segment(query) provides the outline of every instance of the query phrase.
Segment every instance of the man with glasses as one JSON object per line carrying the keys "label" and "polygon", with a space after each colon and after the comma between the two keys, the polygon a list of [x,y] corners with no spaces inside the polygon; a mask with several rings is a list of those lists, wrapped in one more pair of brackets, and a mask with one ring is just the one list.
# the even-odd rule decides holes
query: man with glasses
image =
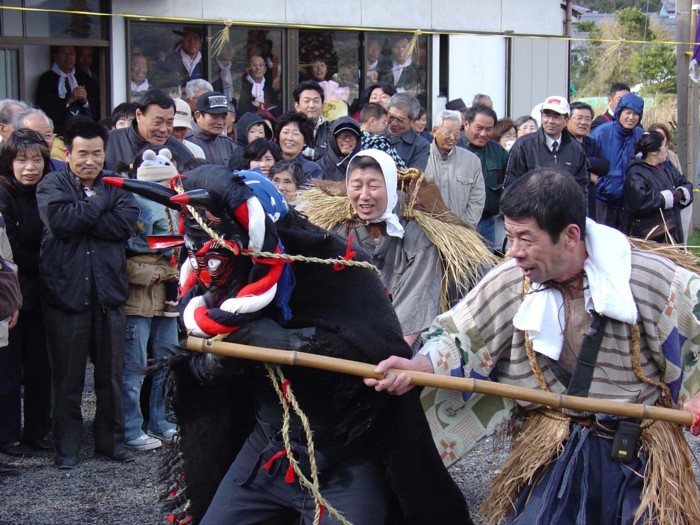
{"label": "man with glasses", "polygon": [[416,98],[407,93],[397,93],[390,98],[387,110],[387,125],[386,132],[391,144],[396,150],[409,168],[416,168],[425,172],[430,152],[430,143],[422,137],[415,133],[411,126],[411,122],[415,119],[420,111],[420,105]]}
{"label": "man with glasses", "polygon": [[492,108],[482,104],[475,104],[467,110],[464,128],[465,147],[480,159],[485,188],[485,202],[483,211],[477,226],[477,230],[488,242],[490,249],[494,249],[496,242],[496,218],[499,212],[499,205],[508,158],[508,153],[502,148],[498,142],[491,140],[495,124],[497,120],[497,114]]}
{"label": "man with glasses", "polygon": [[604,153],[598,144],[588,136],[591,130],[591,126],[594,114],[591,106],[582,102],[575,102],[570,105],[571,115],[567,127],[570,134],[580,143],[583,148],[589,163],[588,216],[596,221],[596,202],[595,189],[598,177],[607,175],[610,167],[610,161],[604,157]]}
{"label": "man with glasses", "polygon": [[535,168],[548,167],[554,167],[571,174],[582,188],[587,200],[589,179],[589,167],[584,150],[577,140],[573,139],[567,129],[570,111],[570,107],[566,98],[558,96],[548,96],[541,107],[541,127],[537,132],[525,136],[518,139],[511,149],[504,186],[512,184],[516,179]]}
{"label": "man with glasses", "polygon": [[430,147],[430,154],[425,172],[426,179],[435,181],[439,188],[441,196],[448,208],[470,225],[475,227],[481,217],[485,199],[484,181],[480,161],[476,155],[456,145],[460,135],[461,127],[461,117],[459,111],[444,110],[438,114],[432,129],[434,140]]}

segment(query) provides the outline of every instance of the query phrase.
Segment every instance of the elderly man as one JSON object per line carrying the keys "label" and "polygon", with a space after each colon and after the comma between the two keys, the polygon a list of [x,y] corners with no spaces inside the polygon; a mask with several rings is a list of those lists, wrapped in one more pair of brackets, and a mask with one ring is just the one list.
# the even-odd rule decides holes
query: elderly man
{"label": "elderly man", "polygon": [[[623,234],[587,219],[583,190],[568,174],[549,168],[538,168],[509,185],[500,201],[512,256],[488,273],[463,301],[435,320],[418,355],[410,360],[393,357],[379,364],[377,372],[400,368],[453,376],[479,378],[561,394],[668,407],[685,402],[685,407],[695,415],[694,434],[700,430],[697,347],[700,325],[696,316],[700,276],[653,252],[633,249]],[[700,523],[700,498],[682,428],[673,423],[617,417],[571,410],[556,410],[531,402],[487,399],[483,396],[426,390],[422,394],[435,441],[446,463],[454,462],[479,440],[512,417],[518,430],[511,454],[493,481],[491,493],[482,506],[486,523],[595,523],[603,525],[642,523]],[[406,374],[391,375],[383,380],[365,379],[368,385],[400,395],[412,387]]]}
{"label": "elderly man", "polygon": [[199,96],[206,92],[214,91],[213,85],[206,80],[201,78],[191,80],[185,85],[184,92],[184,99],[190,107],[192,115],[196,110],[196,103]]}
{"label": "elderly man", "polygon": [[204,156],[210,163],[223,166],[227,166],[229,159],[236,154],[240,147],[225,135],[226,121],[227,114],[230,110],[226,96],[222,93],[211,91],[198,96],[195,114],[195,122],[192,126],[192,133],[187,135],[186,140],[200,146],[204,152]]}
{"label": "elderly man", "polygon": [[53,65],[50,70],[41,75],[38,82],[35,98],[36,105],[44,111],[53,120],[57,134],[62,135],[67,121],[77,116],[99,117],[99,92],[95,83],[83,73],[75,70],[76,52],[74,46],[58,46],[52,48]]}
{"label": "elderly man", "polygon": [[313,141],[305,147],[302,153],[307,160],[316,161],[320,160],[327,152],[329,147],[330,133],[330,124],[324,120],[323,115],[324,91],[318,82],[312,80],[302,82],[296,87],[293,93],[295,110],[304,114],[314,123]]}
{"label": "elderly man", "polygon": [[13,124],[18,114],[29,108],[25,103],[18,100],[10,99],[4,99],[0,101],[0,148],[2,147],[2,143],[6,142],[9,138],[14,130]]}
{"label": "elderly man", "polygon": [[162,146],[167,147],[181,163],[193,157],[190,151],[172,135],[175,110],[175,101],[161,89],[152,89],[145,93],[138,103],[134,120],[128,128],[115,129],[110,134],[105,161],[105,168],[112,169],[118,161],[128,165],[132,163],[137,153],[147,146],[157,147]]}
{"label": "elderly man", "polygon": [[411,122],[415,119],[420,110],[420,105],[416,98],[407,93],[397,93],[391,97],[387,110],[387,123],[386,134],[390,142],[409,168],[414,167],[424,171],[426,167],[430,151],[430,143],[422,137],[415,133],[411,126]]}
{"label": "elderly man", "polygon": [[570,111],[569,104],[565,97],[551,96],[545,99],[540,110],[542,126],[536,133],[529,134],[516,141],[511,150],[506,175],[505,186],[507,186],[532,169],[540,167],[557,167],[570,174],[578,182],[587,198],[589,180],[587,159],[582,147],[579,142],[572,138],[567,129]]}
{"label": "elderly man", "polygon": [[601,125],[613,120],[617,106],[622,97],[629,93],[630,93],[630,88],[627,84],[621,83],[614,83],[611,87],[610,91],[607,97],[608,106],[605,112],[597,117],[592,121],[591,130]]}
{"label": "elderly man", "polygon": [[588,216],[596,221],[596,201],[595,190],[598,179],[598,177],[607,175],[610,167],[610,161],[604,157],[604,154],[599,145],[588,136],[591,130],[591,123],[593,119],[593,111],[590,105],[580,102],[575,102],[570,105],[571,113],[567,128],[572,137],[578,141],[584,149],[589,165],[588,211]]}
{"label": "elderly man", "polygon": [[491,250],[494,250],[496,241],[496,218],[499,212],[499,202],[509,154],[501,147],[499,143],[491,140],[497,116],[494,110],[487,106],[477,104],[469,108],[466,113],[466,120],[464,124],[464,136],[466,149],[475,154],[481,162],[482,173],[484,177],[485,193],[485,202],[483,211],[477,226],[477,230],[487,241]]}
{"label": "elderly man", "polygon": [[48,348],[52,374],[53,402],[52,414],[55,446],[55,465],[63,470],[77,467],[83,427],[81,404],[87,355],[91,353],[95,367],[95,388],[97,396],[97,411],[94,424],[95,452],[118,462],[134,461],[133,455],[125,449],[122,401],[122,376],[125,346],[125,316],[123,306],[128,296],[125,243],[133,233],[139,213],[134,197],[129,193],[103,182],[104,147],[107,140],[107,130],[95,122],[85,119],[75,119],[67,125],[65,137],[67,166],[44,177],[37,187],[36,197],[40,216],[45,229],[41,248],[40,273],[45,299],[44,316],[49,337]]}
{"label": "elderly man", "polygon": [[460,114],[456,111],[445,110],[438,114],[432,129],[434,140],[430,147],[430,155],[425,173],[426,179],[435,181],[439,188],[441,196],[448,208],[470,225],[475,228],[481,217],[485,200],[485,185],[479,158],[472,153],[456,145],[462,128]]}
{"label": "elderly man", "polygon": [[[26,128],[35,131],[42,137],[51,152],[54,144],[54,130],[53,123],[49,117],[40,109],[30,108],[19,113],[14,120],[14,129]],[[57,170],[65,166],[65,162],[60,161],[50,158],[47,173],[53,171]]]}

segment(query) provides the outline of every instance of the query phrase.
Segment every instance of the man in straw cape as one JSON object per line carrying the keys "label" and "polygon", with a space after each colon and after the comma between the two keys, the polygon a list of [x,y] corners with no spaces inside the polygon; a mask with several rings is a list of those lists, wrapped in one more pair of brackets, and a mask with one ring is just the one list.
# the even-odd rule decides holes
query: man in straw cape
{"label": "man in straw cape", "polygon": [[[475,378],[597,399],[670,407],[684,405],[694,416],[693,433],[699,431],[700,404],[694,397],[699,388],[697,297],[700,279],[696,273],[657,253],[636,248],[618,231],[587,220],[583,191],[572,177],[548,167],[530,171],[506,190],[500,202],[512,256],[490,271],[475,289],[449,311],[437,317],[424,339],[424,347],[410,360],[393,356],[379,365],[378,372],[396,368]],[[484,436],[500,429],[511,434],[513,450],[494,479],[491,491],[482,508],[487,523],[558,524],[700,524],[700,499],[681,426],[661,421],[636,420],[550,408],[530,403],[426,388],[421,394],[436,444],[446,464],[454,462]],[[406,374],[391,374],[383,380],[365,379],[367,385],[394,394],[405,394],[412,386]]]}

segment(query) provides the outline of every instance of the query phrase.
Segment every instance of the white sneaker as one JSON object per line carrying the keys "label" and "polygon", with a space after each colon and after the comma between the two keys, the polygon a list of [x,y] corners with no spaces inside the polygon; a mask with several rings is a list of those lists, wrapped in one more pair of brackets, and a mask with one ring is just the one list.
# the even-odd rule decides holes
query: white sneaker
{"label": "white sneaker", "polygon": [[169,444],[173,443],[177,434],[177,429],[168,429],[163,434],[150,431],[147,432],[149,436],[156,438],[164,443]]}
{"label": "white sneaker", "polygon": [[152,450],[158,448],[162,446],[162,442],[160,440],[145,434],[143,434],[136,439],[126,442],[126,446],[131,449],[139,451],[143,451]]}

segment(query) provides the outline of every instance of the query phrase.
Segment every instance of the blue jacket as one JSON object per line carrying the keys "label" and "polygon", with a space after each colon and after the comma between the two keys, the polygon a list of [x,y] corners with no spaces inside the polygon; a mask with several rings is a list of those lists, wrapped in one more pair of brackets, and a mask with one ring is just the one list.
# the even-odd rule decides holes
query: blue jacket
{"label": "blue jacket", "polygon": [[[599,177],[596,187],[596,196],[598,200],[621,207],[623,203],[623,198],[625,179],[627,168],[634,157],[634,146],[644,132],[641,123],[643,114],[644,100],[636,94],[630,93],[622,97],[616,109],[613,120],[599,126],[592,131],[590,136],[602,149],[604,157],[610,161],[610,168],[607,175]],[[624,108],[629,108],[640,115],[640,124],[631,130],[625,129],[619,122],[619,115]]]}

